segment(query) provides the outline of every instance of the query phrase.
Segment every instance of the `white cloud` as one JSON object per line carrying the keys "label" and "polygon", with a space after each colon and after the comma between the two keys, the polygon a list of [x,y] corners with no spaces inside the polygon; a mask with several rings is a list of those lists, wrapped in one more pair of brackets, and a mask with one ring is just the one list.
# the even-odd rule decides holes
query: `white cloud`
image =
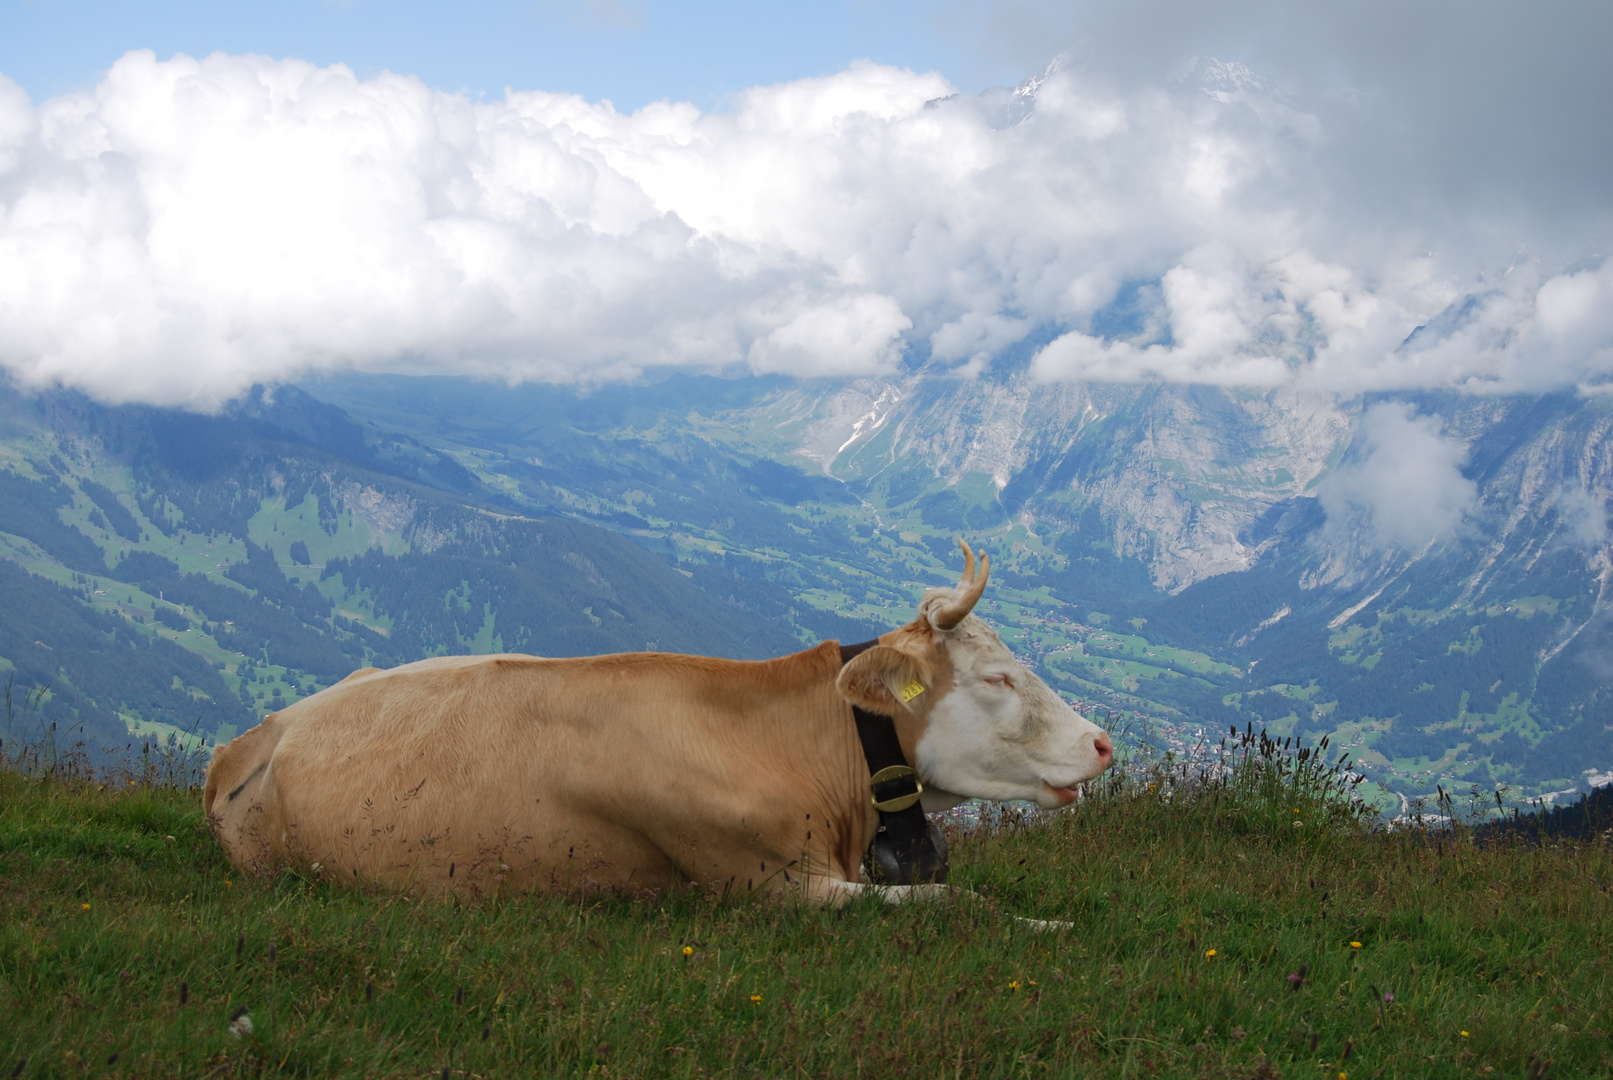
{"label": "white cloud", "polygon": [[1576,547],[1599,549],[1606,544],[1609,534],[1609,515],[1607,506],[1584,488],[1564,484],[1557,501],[1557,511],[1568,542]]}
{"label": "white cloud", "polygon": [[1445,436],[1437,416],[1417,416],[1405,402],[1382,402],[1364,411],[1349,457],[1318,486],[1318,496],[1328,517],[1327,532],[1334,541],[1354,531],[1380,550],[1415,550],[1434,540],[1454,535],[1477,498],[1477,486],[1459,471],[1466,452],[1459,442]]}
{"label": "white cloud", "polygon": [[[253,384],[338,368],[466,372],[512,379],[599,380],[666,365],[834,376],[889,371],[909,347],[967,375],[1043,327],[1059,331],[1032,363],[1043,379],[1161,379],[1237,385],[1296,384],[1347,391],[1420,386],[1512,391],[1604,382],[1613,374],[1613,264],[1599,262],[1588,225],[1571,245],[1548,229],[1534,251],[1525,219],[1477,202],[1451,226],[1410,224],[1398,209],[1365,219],[1348,195],[1363,179],[1338,165],[1334,144],[1360,117],[1333,98],[1289,94],[1242,65],[1203,60],[1166,78],[1122,83],[1092,65],[1051,70],[1018,91],[958,96],[943,78],[860,62],[837,75],[745,90],[722,114],[664,101],[627,115],[571,95],[519,91],[479,104],[391,73],[361,80],[346,68],[228,55],[162,61],[138,51],[122,58],[95,89],[34,104],[0,76],[0,365],[25,385],[72,384],[104,398],[210,406]],[[1130,290],[1153,306],[1117,324],[1112,306]]]}
{"label": "white cloud", "polygon": [[1172,343],[1140,345],[1123,339],[1106,340],[1077,330],[1063,335],[1040,350],[1033,360],[1033,372],[1047,380],[1122,380],[1151,377],[1177,381],[1233,385],[1274,385],[1288,379],[1289,370],[1284,353],[1267,340],[1267,328],[1293,322],[1293,304],[1250,287],[1250,276],[1225,249],[1220,246],[1192,251],[1161,277],[1160,288]]}
{"label": "white cloud", "polygon": [[808,309],[751,344],[749,359],[752,367],[759,372],[779,372],[805,377],[883,373],[895,367],[898,336],[913,325],[891,297],[865,294],[844,298],[834,303]]}

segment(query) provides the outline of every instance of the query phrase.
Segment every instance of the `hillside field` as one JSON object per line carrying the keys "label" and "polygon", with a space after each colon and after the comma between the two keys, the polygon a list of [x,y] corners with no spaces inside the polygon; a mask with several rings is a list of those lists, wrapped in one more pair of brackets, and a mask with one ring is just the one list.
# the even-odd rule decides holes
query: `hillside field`
{"label": "hillside field", "polygon": [[[303,1076],[1326,1077],[1613,1076],[1610,1005],[1613,867],[1608,842],[1475,843],[1469,834],[1383,833],[1311,772],[1276,770],[1256,755],[1218,781],[1162,766],[1112,777],[1074,810],[1038,824],[1009,811],[989,828],[952,832],[953,883],[973,892],[939,904],[890,909],[868,901],[831,912],[747,897],[678,893],[656,902],[609,896],[523,896],[434,905],[342,886],[294,871],[242,877],[226,864],[204,825],[197,790],[126,779],[101,783],[0,771],[0,1071],[11,1077]],[[1069,920],[1069,929],[1037,934],[1014,916]],[[245,1011],[251,1033],[231,1035],[231,1019]]]}

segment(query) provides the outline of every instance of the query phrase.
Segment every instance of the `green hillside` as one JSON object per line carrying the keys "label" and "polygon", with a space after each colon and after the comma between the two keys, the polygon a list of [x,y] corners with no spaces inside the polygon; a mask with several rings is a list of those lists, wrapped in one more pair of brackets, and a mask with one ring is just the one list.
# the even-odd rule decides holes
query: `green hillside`
{"label": "green hillside", "polygon": [[778,655],[802,641],[787,611],[754,612],[708,590],[726,579],[680,570],[622,535],[573,520],[535,516],[498,498],[448,458],[408,440],[364,430],[340,412],[286,389],[221,417],[97,406],[71,396],[6,400],[9,435],[0,448],[0,666],[14,693],[36,701],[25,733],[112,752],[131,745],[130,733],[224,738],[364,665],[390,666],[444,653],[510,651],[562,656],[651,649],[744,657]]}

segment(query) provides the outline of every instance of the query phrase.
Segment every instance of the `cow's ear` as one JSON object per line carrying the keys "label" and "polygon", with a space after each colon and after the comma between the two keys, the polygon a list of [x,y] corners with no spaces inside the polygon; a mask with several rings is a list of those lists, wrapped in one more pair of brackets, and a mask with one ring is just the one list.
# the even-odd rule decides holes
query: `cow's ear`
{"label": "cow's ear", "polygon": [[893,717],[899,710],[916,711],[915,699],[929,689],[931,681],[928,665],[918,658],[897,648],[885,645],[876,645],[854,658],[843,667],[837,679],[837,691],[848,701],[869,711]]}

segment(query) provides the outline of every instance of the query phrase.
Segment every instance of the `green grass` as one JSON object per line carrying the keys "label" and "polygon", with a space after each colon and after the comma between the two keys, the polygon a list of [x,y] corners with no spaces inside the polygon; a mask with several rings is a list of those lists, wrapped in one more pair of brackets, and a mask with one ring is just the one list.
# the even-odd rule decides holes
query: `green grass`
{"label": "green grass", "polygon": [[[869,902],[830,912],[776,902],[682,894],[655,903],[608,896],[535,896],[480,903],[425,903],[314,881],[291,872],[245,879],[227,867],[204,825],[195,790],[0,776],[0,1076],[491,1076],[1132,1077],[1419,1077],[1613,1075],[1609,1046],[1613,867],[1608,845],[1476,845],[1464,834],[1437,839],[1370,831],[1342,798],[1338,774],[1266,753],[1219,782],[1168,765],[1114,779],[1049,826],[1007,816],[999,828],[952,835],[953,880],[979,897],[895,910]],[[1031,933],[1014,915],[1070,920],[1065,932]],[[229,1020],[244,1008],[254,1032],[232,1037]]]}

